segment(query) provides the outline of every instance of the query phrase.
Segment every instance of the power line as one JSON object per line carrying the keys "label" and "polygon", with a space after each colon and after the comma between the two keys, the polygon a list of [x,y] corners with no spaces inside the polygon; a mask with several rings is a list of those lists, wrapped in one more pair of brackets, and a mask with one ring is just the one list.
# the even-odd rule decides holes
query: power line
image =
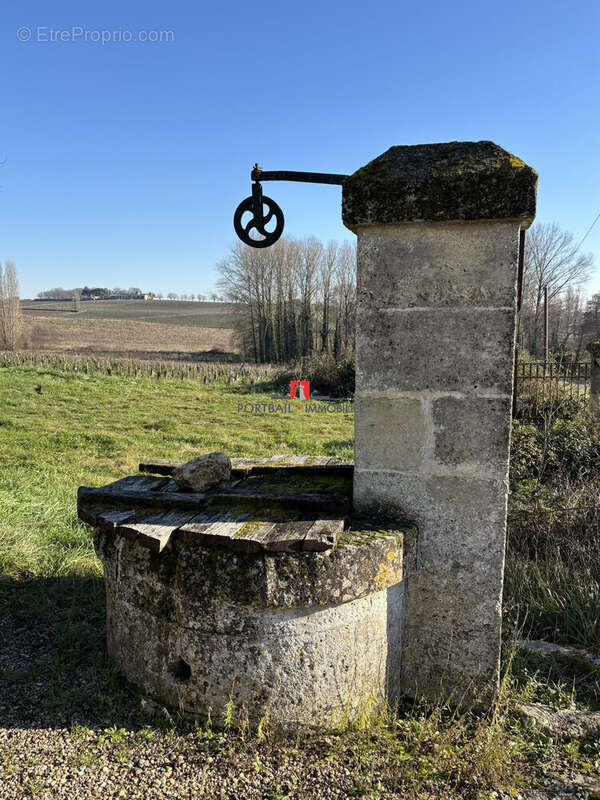
{"label": "power line", "polygon": [[600,213],[599,213],[594,220],[581,240],[577,246],[574,252],[576,253],[579,249],[593,228],[600,217]]}

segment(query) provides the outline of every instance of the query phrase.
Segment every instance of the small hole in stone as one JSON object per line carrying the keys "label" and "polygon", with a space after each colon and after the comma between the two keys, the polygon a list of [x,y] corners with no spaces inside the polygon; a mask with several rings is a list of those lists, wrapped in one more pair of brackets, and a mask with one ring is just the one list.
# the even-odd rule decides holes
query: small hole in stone
{"label": "small hole in stone", "polygon": [[177,682],[187,682],[191,677],[191,667],[181,658],[168,666],[168,672]]}

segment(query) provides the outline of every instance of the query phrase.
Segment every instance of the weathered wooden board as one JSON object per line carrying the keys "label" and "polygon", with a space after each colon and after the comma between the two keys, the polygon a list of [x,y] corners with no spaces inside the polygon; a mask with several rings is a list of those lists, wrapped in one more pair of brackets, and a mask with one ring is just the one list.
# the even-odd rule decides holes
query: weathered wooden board
{"label": "weathered wooden board", "polygon": [[165,508],[200,510],[209,499],[213,502],[233,503],[241,499],[258,506],[266,504],[283,505],[290,508],[299,509],[346,512],[350,510],[351,502],[349,496],[344,494],[314,493],[290,493],[262,492],[258,489],[241,487],[230,486],[224,491],[217,490],[212,493],[180,492],[169,492],[154,490],[142,490],[82,487],[78,488],[78,507],[80,516],[86,513],[86,507],[109,501],[120,504],[134,505],[140,507],[155,506]]}
{"label": "weathered wooden board", "polygon": [[278,505],[293,509],[304,509],[308,511],[336,511],[346,513],[351,510],[351,500],[347,494],[309,493],[281,493],[239,490],[215,493],[212,497],[212,502],[228,502],[233,503],[237,499],[243,499],[260,507],[260,505],[269,504]]}
{"label": "weathered wooden board", "polygon": [[298,519],[280,522],[266,520],[255,522],[246,514],[235,517],[225,514],[219,518],[218,514],[203,513],[195,517],[180,527],[176,533],[177,537],[184,537],[184,541],[188,544],[196,543],[204,546],[241,552],[279,552],[320,551],[333,548],[344,528],[344,519],[334,517],[320,518],[313,515],[306,519]]}
{"label": "weathered wooden board", "polygon": [[295,520],[284,522],[279,522],[267,525],[255,532],[251,534],[253,540],[259,542],[263,549],[267,551],[278,552],[294,552],[303,550],[303,543],[307,533],[314,523],[314,519],[309,519],[305,520]]}
{"label": "weathered wooden board", "polygon": [[112,531],[116,529],[128,520],[135,517],[140,512],[136,509],[130,509],[123,510],[112,510],[104,511],[97,516],[95,522],[96,527],[103,530]]}
{"label": "weathered wooden board", "polygon": [[[335,475],[352,477],[354,470],[354,466],[352,462],[341,462],[336,464],[316,463],[312,463],[304,465],[297,465],[259,466],[253,467],[250,471],[250,475],[265,474],[271,474],[278,470],[285,471],[285,473],[310,476],[311,475]],[[324,462],[329,459],[323,459]]]}
{"label": "weathered wooden board", "polygon": [[[274,469],[278,469],[305,474],[328,474],[334,469],[341,474],[352,475],[354,468],[353,461],[344,461],[336,458],[308,456],[290,456],[282,455],[263,459],[237,458],[232,458],[232,475],[239,477],[249,474],[258,474],[271,473]],[[163,460],[149,460],[139,463],[139,471],[159,475],[171,476],[176,468],[182,466],[182,462]]]}
{"label": "weathered wooden board", "polygon": [[147,475],[130,475],[108,484],[101,488],[107,492],[138,491],[153,491],[158,490],[168,482],[168,478],[158,478]]}
{"label": "weathered wooden board", "polygon": [[202,507],[208,497],[206,493],[184,492],[174,492],[118,490],[108,490],[104,487],[97,488],[87,487],[79,487],[78,492],[78,507],[81,511],[88,504],[93,504],[102,501],[111,501],[116,504],[135,505],[141,507],[153,506],[166,507],[175,507],[179,509],[198,509]]}
{"label": "weathered wooden board", "polygon": [[302,544],[302,550],[315,552],[329,549],[335,546],[345,527],[345,519],[334,517],[327,518],[323,517],[314,521],[314,522],[307,532]]}
{"label": "weathered wooden board", "polygon": [[[236,459],[241,477],[203,492],[190,492],[180,489],[170,475],[179,462],[160,461],[144,462],[139,467],[161,473],[161,477],[149,474],[127,476],[100,488],[80,487],[78,491],[78,511],[80,518],[100,529],[115,531],[159,553],[171,542],[174,534],[189,543],[241,552],[286,552],[319,551],[334,547],[344,527],[344,519],[351,511],[351,486],[345,491],[346,480],[336,481],[331,486],[321,478],[311,483],[311,474],[340,478],[340,468],[353,466],[328,458],[278,456],[270,459]],[[296,482],[288,477],[290,472],[298,473],[298,492],[292,491]],[[322,485],[330,491],[317,491]]]}
{"label": "weathered wooden board", "polygon": [[131,540],[135,540],[140,544],[156,553],[160,553],[165,547],[169,545],[172,534],[179,528],[194,517],[194,513],[171,512],[157,513],[144,515],[136,514],[131,518],[124,520],[116,526],[116,534],[122,535]]}
{"label": "weathered wooden board", "polygon": [[245,526],[248,515],[235,516],[222,513],[206,513],[197,515],[181,527],[177,534],[178,538],[182,537],[186,544],[196,544],[216,549],[225,549],[240,552],[259,552],[261,548],[248,540],[238,536],[240,532]]}
{"label": "weathered wooden board", "polygon": [[151,473],[161,475],[171,476],[176,468],[182,465],[184,463],[167,460],[162,460],[158,459],[157,460],[145,461],[139,464],[139,472]]}
{"label": "weathered wooden board", "polygon": [[104,512],[110,510],[111,506],[101,501],[93,502],[88,502],[80,503],[78,500],[78,518],[90,525],[95,526],[98,516]]}

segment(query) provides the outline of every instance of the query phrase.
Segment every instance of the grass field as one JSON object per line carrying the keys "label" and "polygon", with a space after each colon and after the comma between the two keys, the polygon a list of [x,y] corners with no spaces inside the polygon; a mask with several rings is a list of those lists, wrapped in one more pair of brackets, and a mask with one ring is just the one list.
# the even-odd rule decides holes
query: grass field
{"label": "grass field", "polygon": [[26,317],[33,315],[38,316],[63,318],[66,314],[90,319],[124,319],[194,327],[225,328],[232,328],[237,305],[232,303],[194,302],[186,301],[84,301],[80,303],[80,310],[74,313],[72,301],[23,301],[22,308]]}
{"label": "grass field", "polygon": [[[237,414],[238,402],[264,402],[268,397],[239,382],[232,385],[77,374],[30,367],[0,369],[0,782],[2,798],[75,796],[89,798],[111,797],[308,798],[429,798],[485,800],[523,796],[523,787],[552,772],[567,775],[584,772],[597,778],[600,745],[584,741],[559,742],[522,726],[514,710],[517,700],[536,698],[556,706],[592,703],[581,676],[552,672],[535,658],[518,656],[512,663],[507,640],[502,697],[490,714],[459,712],[443,706],[409,702],[396,713],[376,717],[323,737],[306,733],[296,738],[275,738],[266,731],[216,731],[163,711],[150,709],[112,667],[105,650],[104,595],[100,565],[93,552],[90,531],[76,516],[76,489],[80,484],[99,485],[135,471],[139,460],[153,458],[181,460],[216,448],[232,455],[265,456],[280,452],[353,457],[353,421],[350,415],[279,416]],[[520,586],[520,601],[528,602]]]}
{"label": "grass field", "polygon": [[[148,458],[186,460],[199,453],[217,449],[234,456],[264,456],[279,453],[300,453],[352,457],[353,420],[349,415],[329,415],[325,421],[314,415],[290,416],[237,414],[237,402],[264,402],[269,395],[244,393],[244,385],[206,385],[197,382],[134,380],[116,376],[86,376],[31,369],[0,369],[0,465],[3,477],[0,495],[1,566],[5,571],[44,572],[47,568],[70,571],[71,558],[84,558],[88,568],[94,561],[87,530],[76,520],[75,492],[79,484],[100,485],[131,471],[136,472],[139,461]],[[78,547],[83,540],[87,543],[83,551]]]}
{"label": "grass field", "polygon": [[234,326],[236,308],[235,304],[167,301],[81,301],[79,311],[75,313],[71,302],[49,302],[25,301],[22,305],[24,316],[24,341],[26,348],[42,351],[88,353],[99,355],[136,356],[140,358],[192,358],[194,353],[204,353],[210,351],[231,352],[235,349]]}

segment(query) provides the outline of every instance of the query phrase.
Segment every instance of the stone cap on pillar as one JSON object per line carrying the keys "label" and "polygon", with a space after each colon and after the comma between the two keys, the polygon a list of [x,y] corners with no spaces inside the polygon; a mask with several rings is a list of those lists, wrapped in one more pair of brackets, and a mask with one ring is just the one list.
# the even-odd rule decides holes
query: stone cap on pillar
{"label": "stone cap on pillar", "polygon": [[346,178],[343,184],[342,205],[342,221],[350,229],[367,224],[383,224],[408,222],[486,220],[521,220],[524,227],[528,227],[535,217],[536,205],[537,173],[519,158],[490,141],[456,142],[393,147]]}

